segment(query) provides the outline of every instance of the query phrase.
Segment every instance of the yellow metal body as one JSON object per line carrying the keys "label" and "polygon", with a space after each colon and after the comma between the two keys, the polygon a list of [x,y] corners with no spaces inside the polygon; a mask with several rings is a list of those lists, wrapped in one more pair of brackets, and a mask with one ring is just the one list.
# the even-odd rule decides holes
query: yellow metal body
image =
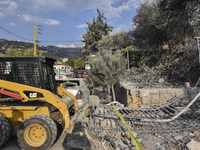
{"label": "yellow metal body", "polygon": [[63,97],[61,98],[64,98],[68,96],[72,98],[74,101],[74,106],[75,110],[78,110],[78,105],[77,104],[76,97],[70,93],[66,90],[64,88],[62,82],[59,87],[57,89],[58,94],[61,96]]}
{"label": "yellow metal body", "polygon": [[9,121],[11,125],[12,129],[12,134],[15,135],[17,134],[17,130],[21,122],[28,117],[36,114],[43,114],[49,116],[50,116],[49,110],[48,107],[44,107],[28,106],[17,106],[13,107],[12,105],[11,107],[5,106],[1,106],[0,104],[0,114],[6,117]]}
{"label": "yellow metal body", "polygon": [[41,125],[37,124],[33,124],[29,125],[26,129],[24,134],[24,138],[26,142],[27,143],[31,146],[36,147],[38,147],[42,145],[46,141],[47,135],[46,131]]}
{"label": "yellow metal body", "polygon": [[[55,107],[59,111],[61,115],[59,115],[60,117],[61,122],[65,125],[64,127],[65,129],[70,127],[70,117],[67,105],[57,96],[50,92],[50,91],[34,87],[16,83],[3,80],[0,80],[0,90],[9,90],[17,92],[23,99],[24,100],[20,100],[25,103],[29,101],[41,101],[46,102],[50,104]],[[49,107],[39,106],[5,106],[0,103],[0,114],[6,117],[10,121],[13,128],[14,133],[16,133],[16,131],[19,125],[23,120],[32,115],[37,114],[44,114],[48,116],[51,116],[51,112],[49,111]],[[31,98],[27,97],[24,93],[24,91],[31,91],[44,94],[43,95],[43,97],[39,98]],[[75,103],[77,107],[76,101],[75,99]],[[73,99],[75,98],[72,95]]]}

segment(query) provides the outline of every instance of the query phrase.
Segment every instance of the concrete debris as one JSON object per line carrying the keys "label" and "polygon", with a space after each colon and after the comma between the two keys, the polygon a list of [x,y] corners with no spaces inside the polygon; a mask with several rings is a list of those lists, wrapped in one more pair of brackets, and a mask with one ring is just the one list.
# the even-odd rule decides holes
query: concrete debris
{"label": "concrete debris", "polygon": [[186,145],[189,150],[200,150],[200,142],[198,142],[193,139]]}
{"label": "concrete debris", "polygon": [[148,66],[144,66],[140,68],[132,68],[126,71],[124,75],[124,81],[130,82],[134,84],[137,87],[143,88],[144,87],[162,87],[166,85],[165,77],[163,76],[163,72],[160,70],[154,70],[148,67]]}
{"label": "concrete debris", "polygon": [[89,104],[99,104],[100,102],[100,100],[98,96],[96,95],[90,95],[89,98]]}
{"label": "concrete debris", "polygon": [[181,135],[176,136],[174,138],[175,140],[179,140],[183,138],[183,136]]}
{"label": "concrete debris", "polygon": [[193,130],[193,134],[196,136],[200,136],[200,132],[196,130],[194,132]]}
{"label": "concrete debris", "polygon": [[[197,130],[193,131],[187,131],[179,133],[138,133],[136,138],[144,148],[146,150],[187,150],[185,149],[194,150],[200,150],[200,139],[199,132],[200,131]],[[136,150],[136,149],[135,145],[130,136],[127,132],[117,131],[119,132],[113,132],[105,131],[105,130],[102,132],[96,132],[95,135],[104,141],[104,140],[108,142],[109,142],[112,147],[112,149],[121,150]],[[190,134],[192,133],[196,133],[191,138]]]}
{"label": "concrete debris", "polygon": [[[124,75],[122,83],[123,82],[128,82],[133,84],[133,86],[141,88],[154,87],[159,88],[172,87],[176,87],[183,86],[183,83],[181,82],[176,82],[176,80],[169,80],[167,76],[166,72],[162,71],[164,70],[159,70],[154,68],[150,68],[150,67],[144,65],[143,67],[137,68],[133,67],[133,68],[127,70]],[[186,86],[189,86],[189,82],[188,85]]]}

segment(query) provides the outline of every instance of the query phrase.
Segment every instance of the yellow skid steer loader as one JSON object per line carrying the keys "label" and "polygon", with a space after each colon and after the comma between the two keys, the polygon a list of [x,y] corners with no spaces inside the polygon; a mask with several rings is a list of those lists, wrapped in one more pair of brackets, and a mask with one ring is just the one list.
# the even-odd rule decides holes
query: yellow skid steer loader
{"label": "yellow skid steer loader", "polygon": [[76,112],[77,108],[77,104],[76,99],[73,95],[68,92],[63,88],[56,85],[55,78],[55,74],[53,69],[54,59],[43,57],[0,57],[0,147],[2,147],[8,140],[11,134],[17,135],[18,141],[21,147],[27,150],[32,149],[36,150],[40,150],[49,149],[54,143],[57,136],[57,125],[61,124],[63,127],[65,129],[70,127],[70,116]]}

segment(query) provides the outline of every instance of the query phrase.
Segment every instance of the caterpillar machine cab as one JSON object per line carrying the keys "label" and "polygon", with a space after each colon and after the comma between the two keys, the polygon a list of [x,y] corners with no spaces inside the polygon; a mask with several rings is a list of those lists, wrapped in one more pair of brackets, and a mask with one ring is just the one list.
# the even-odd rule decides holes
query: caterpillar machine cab
{"label": "caterpillar machine cab", "polygon": [[78,109],[76,99],[73,95],[68,92],[61,86],[57,87],[55,80],[55,74],[53,69],[53,65],[55,60],[50,58],[44,57],[0,57],[0,147],[2,147],[8,140],[12,133],[13,135],[17,135],[18,141],[20,145],[23,149],[43,149],[41,150],[48,149],[53,145],[57,136],[57,125],[61,124],[65,130],[70,127],[70,118],[76,111]]}

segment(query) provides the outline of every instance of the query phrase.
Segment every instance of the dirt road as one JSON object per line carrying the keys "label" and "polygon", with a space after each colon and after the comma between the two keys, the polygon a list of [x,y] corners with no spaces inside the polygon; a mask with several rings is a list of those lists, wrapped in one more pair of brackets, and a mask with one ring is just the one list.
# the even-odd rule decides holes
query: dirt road
{"label": "dirt road", "polygon": [[[74,129],[73,126],[69,129],[65,130],[62,134],[62,129],[60,128],[58,128],[58,138],[50,149],[51,150],[74,150],[89,149],[93,149],[94,145],[93,140],[90,139],[92,138],[88,138],[85,133],[85,129],[79,125],[76,127]],[[22,150],[22,149],[19,144],[16,136],[12,136],[6,145],[5,145],[0,149],[3,150]],[[73,128],[73,132],[70,132],[71,128]],[[69,132],[71,133],[69,134],[68,134]]]}
{"label": "dirt road", "polygon": [[0,149],[3,150],[21,150],[21,148],[17,140],[17,137],[16,136],[12,136],[8,142],[9,143],[5,143],[7,144],[5,145]]}

